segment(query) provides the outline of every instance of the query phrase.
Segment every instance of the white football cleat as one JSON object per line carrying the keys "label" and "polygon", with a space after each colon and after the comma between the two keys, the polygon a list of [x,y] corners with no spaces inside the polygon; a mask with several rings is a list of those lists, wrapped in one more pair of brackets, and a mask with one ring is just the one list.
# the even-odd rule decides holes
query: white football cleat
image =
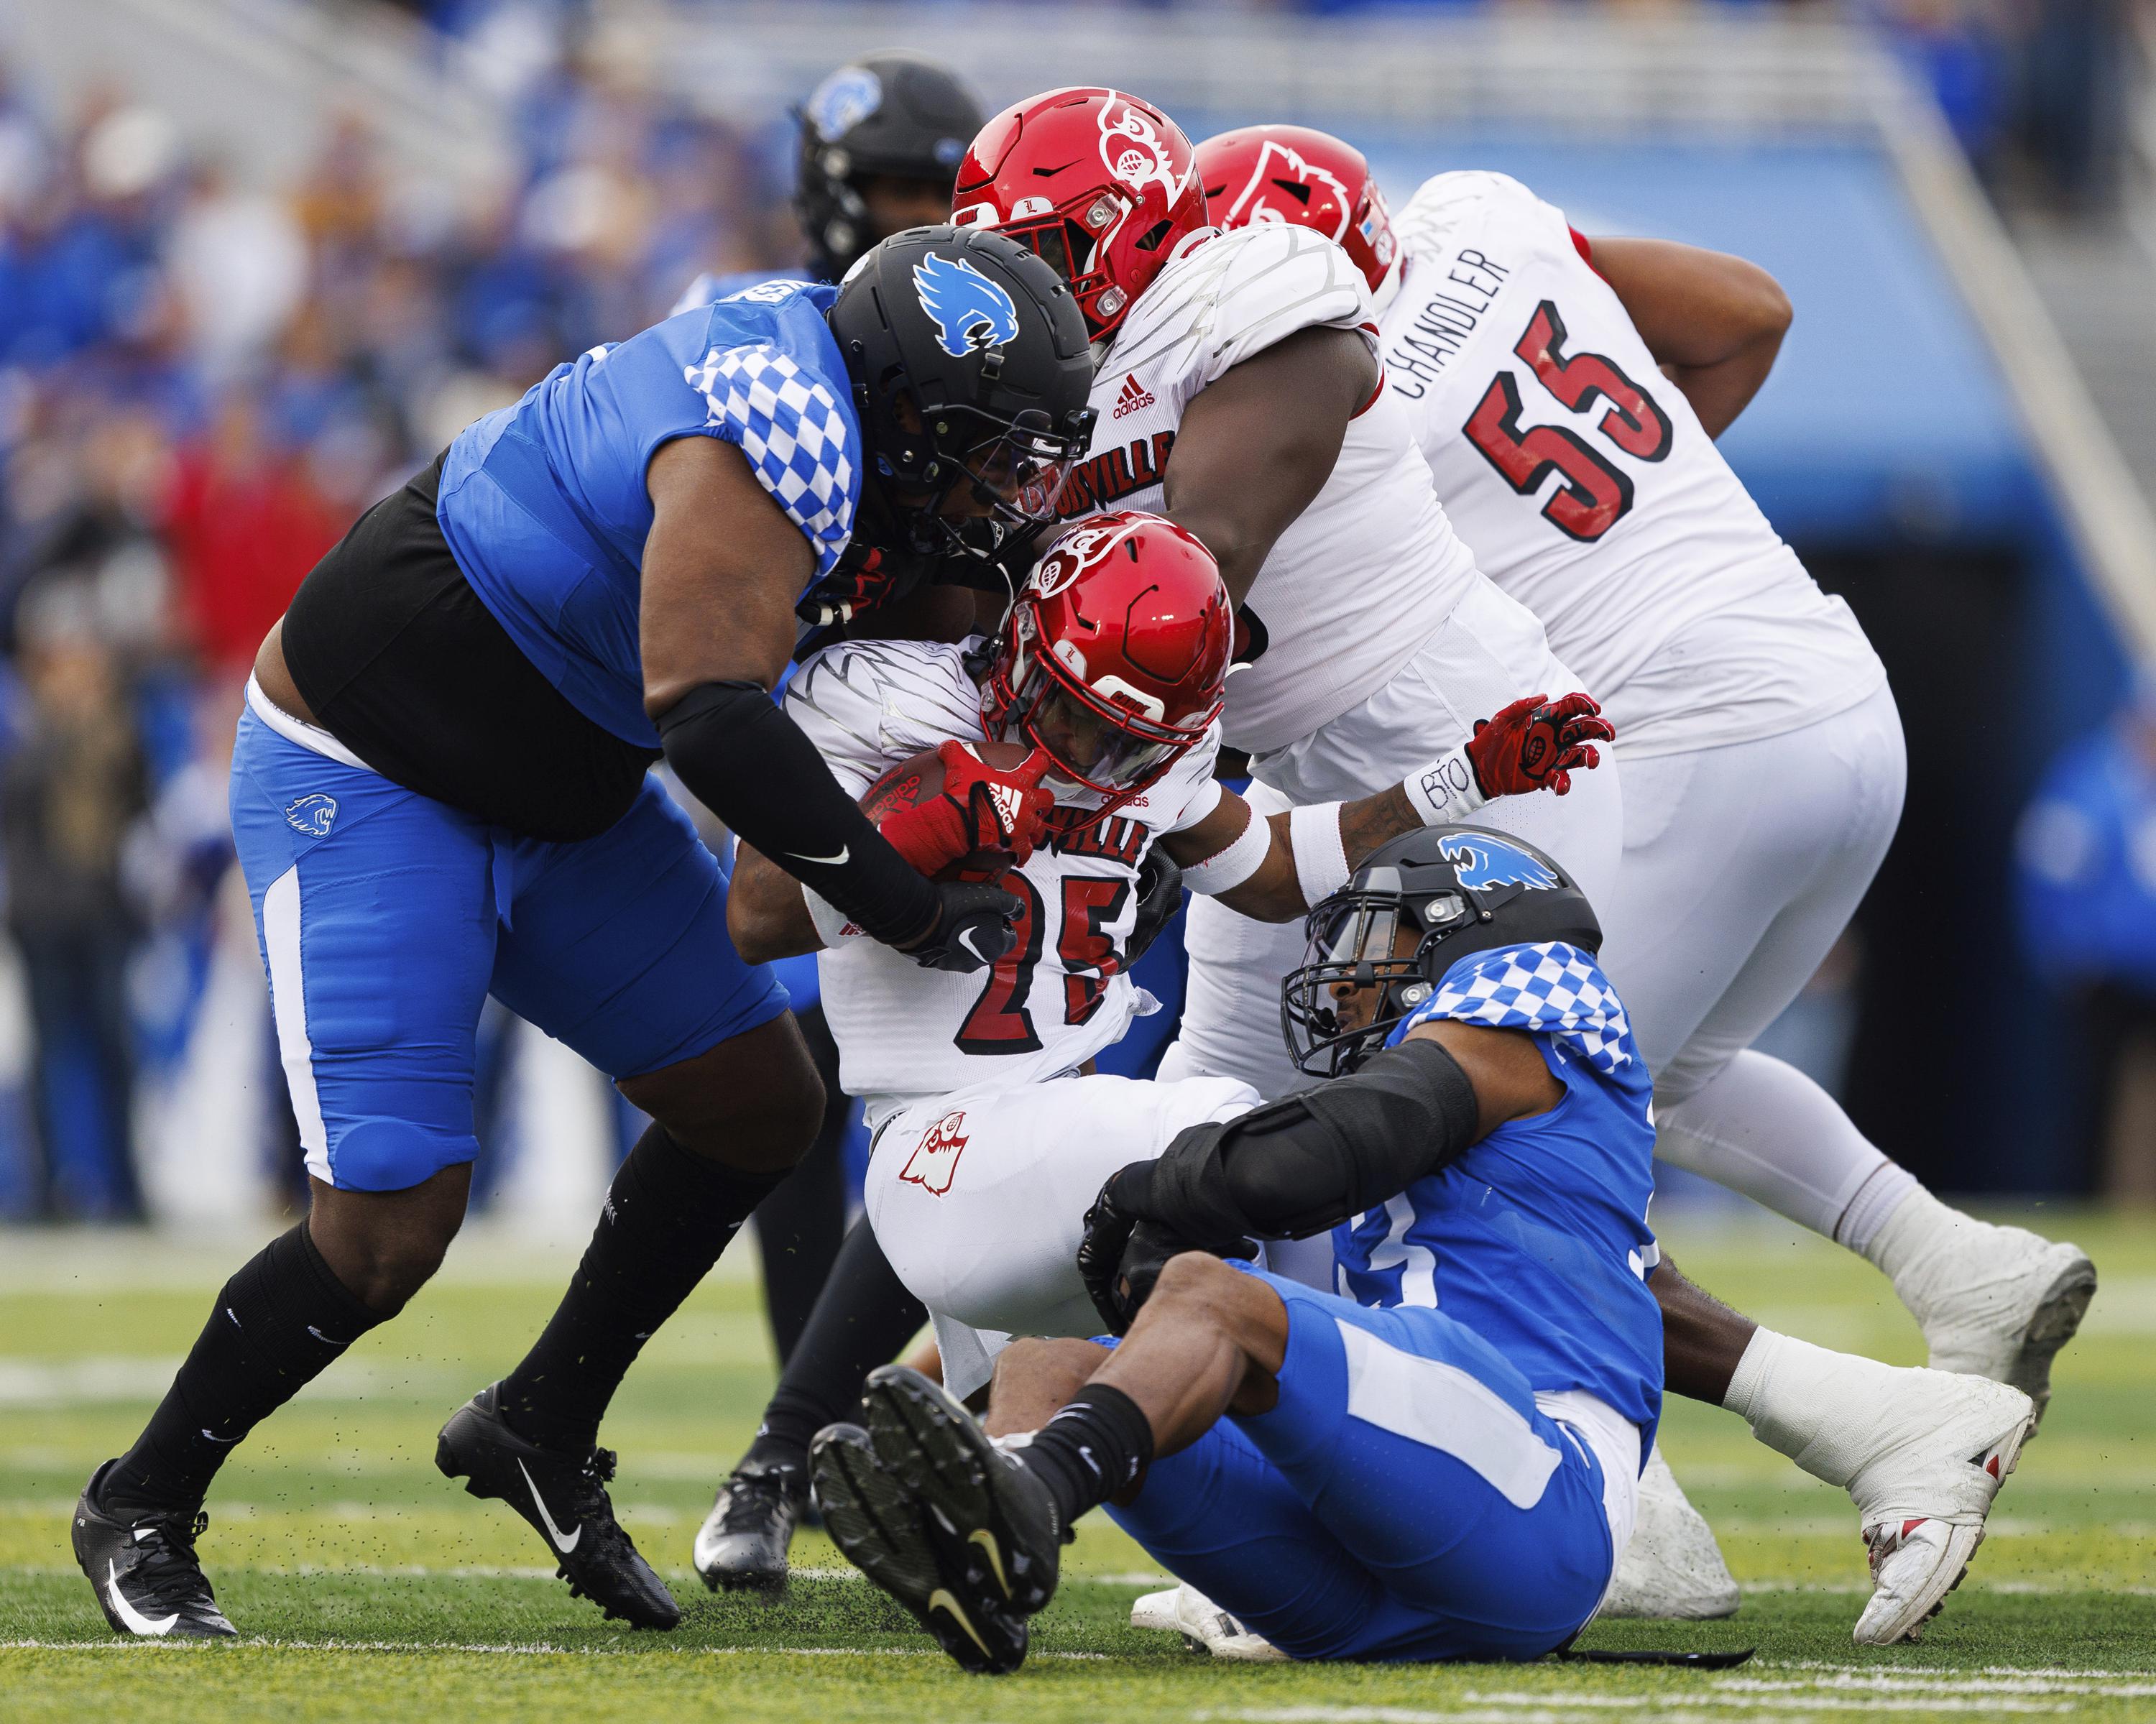
{"label": "white football cleat", "polygon": [[1230,1661],[1258,1662],[1286,1661],[1287,1655],[1187,1583],[1173,1588],[1144,1595],[1133,1603],[1130,1620],[1133,1628],[1180,1634],[1192,1650],[1204,1650],[1215,1658]]}
{"label": "white football cleat", "polygon": [[1640,1481],[1638,1516],[1635,1532],[1620,1560],[1598,1617],[1666,1619],[1710,1619],[1730,1617],[1739,1609],[1740,1594],[1709,1526],[1685,1495],[1657,1447],[1652,1450]]}
{"label": "white football cleat", "polygon": [[1977,1377],[1913,1369],[1902,1373],[1881,1414],[1881,1436],[1848,1486],[1860,1514],[1875,1590],[1853,1633],[1857,1644],[1884,1645],[1914,1640],[1962,1578],[1984,1533],[1985,1518],[2037,1419],[2034,1402],[2019,1389]]}
{"label": "white football cleat", "polygon": [[1964,1219],[1899,1275],[1895,1290],[1917,1319],[1929,1348],[1929,1366],[1934,1370],[1979,1376],[2016,1388],[2031,1398],[2040,1423],[2050,1399],[2052,1358],[2076,1332],[2097,1287],[2097,1270],[2086,1253],[2070,1243],[2050,1241],[2022,1229]]}

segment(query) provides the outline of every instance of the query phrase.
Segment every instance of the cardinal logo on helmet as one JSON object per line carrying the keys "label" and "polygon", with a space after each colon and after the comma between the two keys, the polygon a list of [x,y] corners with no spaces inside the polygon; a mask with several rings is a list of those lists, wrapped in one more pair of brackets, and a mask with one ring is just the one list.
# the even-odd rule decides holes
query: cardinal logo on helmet
{"label": "cardinal logo on helmet", "polygon": [[1103,105],[1099,115],[1101,159],[1111,175],[1134,192],[1142,192],[1147,185],[1159,185],[1165,200],[1173,204],[1180,189],[1171,164],[1169,146],[1150,116],[1126,100]]}
{"label": "cardinal logo on helmet", "polygon": [[[1346,186],[1332,172],[1307,162],[1294,150],[1267,138],[1249,180],[1232,201],[1224,225],[1301,223],[1301,213],[1315,198],[1330,194],[1337,207],[1338,218],[1328,237],[1337,242],[1344,239],[1353,203]],[[1293,198],[1300,208],[1292,213],[1281,208],[1279,200]]]}
{"label": "cardinal logo on helmet", "polygon": [[1139,516],[1106,525],[1085,525],[1069,530],[1057,540],[1036,568],[1029,585],[1031,597],[1050,598],[1070,587],[1085,570],[1097,562],[1113,546],[1154,517]]}
{"label": "cardinal logo on helmet", "polygon": [[1472,891],[1513,884],[1532,890],[1554,890],[1562,883],[1548,865],[1526,850],[1489,834],[1448,834],[1439,841],[1440,856],[1454,865],[1455,876],[1461,886]]}
{"label": "cardinal logo on helmet", "polygon": [[1017,338],[1020,329],[1015,304],[1004,289],[962,259],[950,259],[932,254],[914,266],[912,276],[921,305],[937,330],[939,346],[949,356],[957,358],[1006,345]]}

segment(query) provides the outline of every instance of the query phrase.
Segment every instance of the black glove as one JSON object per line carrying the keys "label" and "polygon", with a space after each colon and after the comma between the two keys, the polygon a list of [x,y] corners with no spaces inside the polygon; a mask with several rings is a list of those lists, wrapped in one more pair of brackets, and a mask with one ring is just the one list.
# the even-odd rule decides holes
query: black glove
{"label": "black glove", "polygon": [[1024,909],[1019,898],[993,884],[932,882],[939,906],[938,917],[923,942],[905,950],[921,967],[963,974],[990,967],[1010,952],[1017,942],[1015,921]]}
{"label": "black glove", "polygon": [[1081,1277],[1108,1332],[1122,1335],[1150,1296],[1162,1269],[1171,1258],[1193,1249],[1206,1250],[1218,1256],[1247,1260],[1258,1255],[1255,1243],[1243,1237],[1208,1243],[1188,1239],[1172,1228],[1138,1213],[1150,1162],[1135,1162],[1106,1180],[1086,1214],[1076,1262]]}
{"label": "black glove", "polygon": [[1125,969],[1138,961],[1180,908],[1183,901],[1182,869],[1157,843],[1149,847],[1137,872],[1138,905],[1132,931],[1126,944]]}

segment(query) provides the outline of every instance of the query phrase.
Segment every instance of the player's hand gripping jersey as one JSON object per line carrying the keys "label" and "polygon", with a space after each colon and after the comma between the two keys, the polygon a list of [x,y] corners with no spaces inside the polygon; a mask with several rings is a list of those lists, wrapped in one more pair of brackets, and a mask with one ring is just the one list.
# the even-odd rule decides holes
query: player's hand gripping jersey
{"label": "player's hand gripping jersey", "polygon": [[[906,1100],[969,1087],[1016,1088],[1071,1071],[1122,1037],[1131,1019],[1158,1008],[1122,971],[1122,951],[1137,916],[1138,866],[1154,837],[1200,821],[1220,799],[1212,775],[1218,730],[1137,798],[1084,831],[1055,837],[1000,882],[1025,905],[1014,951],[983,975],[932,972],[877,942],[855,939],[819,953],[822,1001],[839,1049],[844,1091],[867,1100],[872,1125]],[[983,741],[980,690],[966,669],[966,648],[935,643],[879,641],[834,645],[806,661],[787,686],[785,709],[816,745],[841,785],[860,795],[887,768],[947,740]],[[1064,793],[1066,803],[1097,807],[1091,793]]]}
{"label": "player's hand gripping jersey", "polygon": [[[1279,538],[1246,600],[1269,635],[1269,650],[1229,680],[1223,728],[1229,745],[1258,753],[1304,737],[1381,690],[1440,626],[1476,579],[1475,562],[1439,506],[1400,404],[1386,387],[1351,424],[1333,473],[1306,511]],[[1117,508],[1159,509],[1163,475],[1183,414],[1193,398],[1234,366],[1306,327],[1375,330],[1367,286],[1346,254],[1322,236],[1299,228],[1270,226],[1195,234],[1137,299],[1101,363],[1091,401],[1099,414],[1091,453],[1067,480],[1059,507],[1067,520]]]}
{"label": "player's hand gripping jersey", "polygon": [[1404,259],[1400,288],[1381,317],[1387,393],[1410,421],[1445,508],[1486,574],[1542,619],[1552,648],[1604,705],[1630,758],[1733,743],[1788,731],[1853,706],[1881,685],[1885,672],[1842,600],[1822,593],[1731,471],[1677,387],[1663,377],[1615,294],[1583,257],[1562,213],[1503,174],[1460,171],[1429,179],[1394,220]]}

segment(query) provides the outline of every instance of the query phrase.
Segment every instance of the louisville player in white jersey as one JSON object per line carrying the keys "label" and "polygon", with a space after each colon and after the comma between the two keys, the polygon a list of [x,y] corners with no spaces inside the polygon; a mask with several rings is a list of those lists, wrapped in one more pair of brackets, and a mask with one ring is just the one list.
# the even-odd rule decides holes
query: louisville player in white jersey
{"label": "louisville player in white jersey", "polygon": [[[1512,704],[1447,755],[1414,768],[1466,786],[1441,808],[1426,809],[1400,787],[1266,821],[1214,779],[1222,697],[1235,629],[1214,561],[1193,536],[1155,516],[1117,511],[1067,531],[1035,568],[993,643],[857,642],[829,647],[803,664],[784,697],[841,783],[863,794],[889,771],[927,751],[1003,741],[1042,750],[1060,806],[1048,836],[1000,880],[1022,903],[1018,946],[985,975],[953,976],[895,962],[752,851],[737,867],[735,937],[758,953],[816,949],[845,1092],[865,1098],[875,1144],[865,1193],[868,1218],[899,1276],[934,1317],[946,1380],[962,1396],[986,1382],[991,1353],[1012,1332],[1086,1335],[1098,1321],[1074,1262],[1084,1213],[1104,1178],[1133,1157],[1158,1152],[1185,1126],[1247,1109],[1257,1094],[1230,1077],[1145,1083],[1087,1072],[1088,1063],[1154,1004],[1127,974],[1132,935],[1146,907],[1142,877],[1156,843],[1196,892],[1224,895],[1252,915],[1295,919],[1347,879],[1349,865],[1385,840],[1513,793],[1578,793],[1609,732],[1585,695]],[[1152,911],[1162,917],[1179,899],[1171,870]]]}
{"label": "louisville player in white jersey", "polygon": [[[1197,535],[1218,559],[1228,588],[1265,649],[1230,682],[1223,721],[1225,745],[1253,757],[1252,803],[1265,812],[1373,793],[1465,738],[1473,721],[1523,696],[1587,687],[1552,654],[1534,616],[1484,580],[1436,501],[1403,405],[1380,383],[1374,313],[1363,276],[1338,246],[1310,231],[1277,228],[1223,233],[1209,227],[1189,141],[1168,116],[1139,99],[1102,88],[1055,90],[1008,108],[982,129],[959,172],[952,219],[1026,242],[1067,277],[1096,339],[1097,423],[1090,457],[1070,475],[1058,505],[1066,521],[1123,506],[1158,510]],[[1605,765],[1568,798],[1513,800],[1486,818],[1562,857],[1592,893],[1610,889],[1621,841],[1620,786]]]}
{"label": "louisville player in white jersey", "polygon": [[[811,658],[787,693],[788,711],[818,741],[834,776],[922,822],[941,804],[963,826],[987,768],[963,751],[1036,750],[1006,781],[1045,774],[1061,803],[1046,839],[1001,880],[1021,902],[1019,944],[984,977],[956,977],[893,962],[762,858],[744,853],[730,899],[730,932],[752,956],[817,949],[848,1090],[865,1095],[877,1135],[865,1193],[870,1220],[905,1284],[935,1315],[946,1383],[963,1395],[986,1381],[989,1357],[1010,1331],[1088,1335],[1100,1321],[1075,1249],[1100,1181],[1257,1101],[1250,1087],[1219,1076],[1142,1082],[1088,1074],[1087,1063],[1147,1006],[1127,972],[1144,934],[1182,900],[1170,858],[1196,890],[1258,916],[1288,917],[1336,890],[1387,838],[1547,788],[1558,799],[1578,794],[1609,731],[1584,695],[1514,703],[1472,728],[1470,741],[1408,776],[1465,786],[1433,810],[1404,782],[1372,796],[1261,819],[1211,778],[1232,623],[1215,563],[1194,537],[1156,516],[1116,512],[1069,531],[1040,563],[993,643],[858,642]],[[1978,1539],[2000,1475],[1957,1465],[1963,1438],[1990,1414],[1954,1379],[1890,1370],[1760,1331],[1663,1271],[1650,1285],[1667,1319],[1672,1388],[1740,1410],[1763,1440],[1855,1497],[1867,1524],[1900,1529],[1902,1546],[1881,1568],[1858,1638],[1897,1640],[1921,1628]],[[1545,859],[1480,825],[1427,834],[1460,878],[1541,900],[1558,882]],[[762,1540],[764,1572],[783,1579],[788,1518]],[[1348,1157],[1364,1205],[1385,1187],[1358,1152]],[[946,772],[934,797],[921,755],[933,747]],[[719,1506],[706,1532],[735,1541]],[[977,846],[970,837],[940,845],[951,856]]]}
{"label": "louisville player in white jersey", "polygon": [[[1452,172],[1428,180],[1392,223],[1361,153],[1322,132],[1267,125],[1209,140],[1199,152],[1214,219],[1265,228],[1308,224],[1342,242],[1365,273],[1380,312],[1387,387],[1412,423],[1438,493],[1486,575],[1540,618],[1553,649],[1595,692],[1617,726],[1625,773],[1625,853],[1616,885],[1601,895],[1607,967],[1623,988],[1656,1088],[1658,1155],[1739,1191],[1864,1255],[1887,1271],[1926,1333],[1934,1367],[1990,1376],[2047,1400],[2051,1358],[2075,1330],[2096,1280],[2078,1249],[1978,1221],[1939,1203],[1871,1143],[1810,1078],[1749,1045],[1804,986],[1858,905],[1899,820],[1905,766],[1900,726],[1883,668],[1842,601],[1822,593],[1724,462],[1712,442],[1766,378],[1789,313],[1772,278],[1740,260],[1656,240],[1586,240],[1524,185],[1496,172]],[[1270,977],[1229,976],[1252,997],[1185,1023],[1201,1070],[1220,1069],[1209,1038],[1270,1003]],[[1232,912],[1200,905],[1192,923],[1229,923]]]}

